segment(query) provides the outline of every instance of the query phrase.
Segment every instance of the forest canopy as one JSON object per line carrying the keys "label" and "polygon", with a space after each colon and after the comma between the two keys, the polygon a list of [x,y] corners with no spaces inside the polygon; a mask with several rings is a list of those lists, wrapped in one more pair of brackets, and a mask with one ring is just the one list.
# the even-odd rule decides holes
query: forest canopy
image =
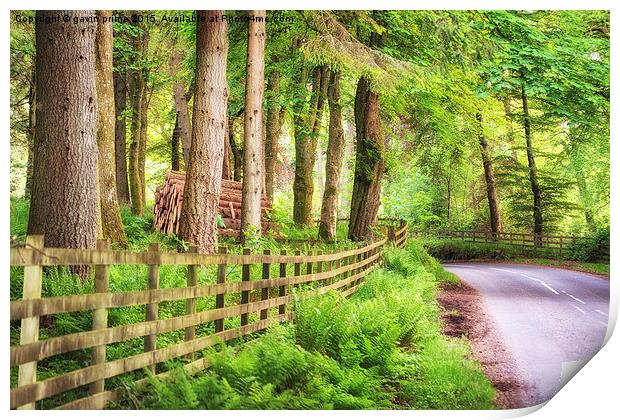
{"label": "forest canopy", "polygon": [[[321,239],[334,241],[337,218],[348,218],[348,236],[354,240],[368,240],[379,217],[406,219],[414,229],[460,229],[547,234],[591,235],[609,229],[610,149],[609,11],[330,11],[11,11],[10,54],[10,191],[12,202],[30,205],[28,233],[45,233],[52,246],[93,247],[96,237],[107,237],[120,246],[128,246],[120,214],[123,209],[148,220],[170,170],[185,173],[177,236],[207,252],[215,252],[218,229],[231,226],[230,215],[218,211],[224,180],[240,181],[243,202],[237,212],[229,198],[233,220],[239,212],[241,237],[265,234],[270,223],[318,226]],[[83,239],[68,242],[50,230],[62,219]],[[59,214],[66,205],[81,209],[83,225]],[[68,188],[50,188],[50,181]]]}

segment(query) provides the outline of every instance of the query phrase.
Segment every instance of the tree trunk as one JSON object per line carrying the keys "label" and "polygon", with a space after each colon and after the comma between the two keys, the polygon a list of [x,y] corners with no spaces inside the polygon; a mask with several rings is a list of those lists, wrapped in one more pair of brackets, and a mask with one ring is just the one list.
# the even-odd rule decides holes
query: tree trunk
{"label": "tree trunk", "polygon": [[521,90],[522,97],[523,119],[527,154],[530,180],[534,203],[533,215],[534,223],[534,233],[537,237],[535,242],[538,246],[540,243],[540,237],[543,232],[543,221],[541,201],[541,192],[538,181],[537,170],[532,142],[531,124],[530,119],[527,94],[526,94],[524,85],[522,85]]}
{"label": "tree trunk", "polygon": [[169,64],[170,70],[170,74],[173,79],[173,85],[172,87],[175,106],[180,139],[182,143],[185,166],[189,160],[189,155],[191,140],[191,130],[188,106],[188,97],[183,82],[178,76],[178,74],[181,62],[181,56],[179,52],[173,51],[170,58]]}
{"label": "tree trunk", "polygon": [[[149,90],[146,81],[146,77],[145,75],[144,84],[144,88],[142,91],[142,98],[140,102],[141,107],[140,116],[140,133],[139,142],[138,167],[139,171],[140,193],[142,200],[141,206],[145,209],[146,203],[146,177],[145,173],[146,159],[146,149],[148,129],[148,116]],[[146,45],[145,47],[143,51],[146,51]],[[148,36],[146,39],[148,43]]]}
{"label": "tree trunk", "polygon": [[179,128],[178,113],[175,119],[175,126],[172,133],[171,140],[171,169],[174,171],[180,171],[179,152],[179,139],[180,135],[179,132]]}
{"label": "tree trunk", "polygon": [[228,115],[227,118],[224,143],[224,155],[222,169],[222,180],[232,180],[232,167],[231,162],[232,156],[232,152],[229,141],[229,130]]}
{"label": "tree trunk", "polygon": [[281,106],[279,105],[280,83],[280,70],[274,69],[269,76],[267,86],[267,94],[268,104],[266,116],[265,156],[265,192],[269,200],[273,200],[275,172],[275,164],[277,159],[278,145],[278,140],[280,135],[282,123],[280,119],[280,114]]}
{"label": "tree trunk", "polygon": [[[136,69],[131,71],[129,88],[130,92],[132,113],[131,120],[131,141],[129,155],[129,181],[132,213],[141,216],[144,214],[145,206],[145,198],[143,194],[141,164],[145,151],[142,146],[143,130],[142,125],[145,121],[142,115],[144,110],[145,92],[145,75],[143,69]],[[137,36],[133,39],[133,46],[136,52],[137,57],[141,58],[145,52],[145,33],[142,27],[143,33]]]}
{"label": "tree trunk", "polygon": [[117,194],[118,200],[120,204],[129,204],[130,200],[128,180],[127,167],[126,132],[126,118],[124,114],[126,108],[127,88],[126,83],[123,79],[120,73],[114,71],[113,76],[114,89],[115,111],[115,143],[114,147],[115,153],[115,173]]}
{"label": "tree trunk", "polygon": [[34,152],[36,121],[36,108],[37,104],[36,97],[36,66],[33,58],[32,72],[29,90],[28,102],[29,106],[28,135],[28,150],[27,167],[26,182],[24,195],[27,199],[30,197],[32,189],[32,180],[34,156]]}
{"label": "tree trunk", "polygon": [[380,126],[379,105],[378,95],[370,90],[370,82],[365,78],[361,78],[358,83],[355,100],[356,146],[356,159],[348,237],[353,240],[367,240],[372,238],[371,226],[376,223],[380,199],[381,180],[384,170],[384,141]]}
{"label": "tree trunk", "polygon": [[233,179],[236,181],[242,181],[243,163],[243,150],[238,145],[235,139],[235,123],[234,125],[235,118],[229,115],[228,120],[228,144],[230,147],[231,152],[231,156],[233,159]]}
{"label": "tree trunk", "polygon": [[[313,208],[312,204],[314,189],[313,171],[315,164],[315,158],[318,141],[318,137],[322,116],[322,111],[328,83],[328,70],[322,67],[316,67],[312,96],[308,110],[296,111],[295,126],[295,175],[293,187],[294,197],[294,210],[293,219],[296,224],[302,226],[311,226],[313,222],[312,212]],[[302,76],[301,87],[305,90],[305,77]]]}
{"label": "tree trunk", "polygon": [[330,242],[336,239],[337,214],[339,189],[344,151],[345,146],[344,131],[342,125],[342,108],[340,102],[340,74],[332,71],[328,92],[328,100],[330,113],[329,126],[329,135],[327,153],[325,187],[323,197],[319,230],[319,238]]}
{"label": "tree trunk", "polygon": [[88,22],[94,20],[95,13],[91,11],[45,11],[36,11],[36,88],[38,105],[32,192],[28,234],[45,234],[45,246],[65,248],[95,248],[97,236],[97,145],[96,136],[97,110],[94,53],[96,23],[67,23],[60,22],[46,23],[59,13],[81,18]]}
{"label": "tree trunk", "polygon": [[244,128],[244,143],[243,158],[244,172],[242,188],[241,235],[244,244],[251,237],[260,236],[261,230],[261,198],[263,179],[261,168],[263,159],[262,122],[262,108],[264,80],[265,17],[266,13],[263,9],[249,12],[259,20],[250,20],[248,26],[248,39],[246,69],[246,82]]}
{"label": "tree trunk", "polygon": [[496,238],[498,233],[503,230],[496,187],[496,183],[490,154],[489,146],[483,131],[483,119],[482,115],[479,111],[476,116],[479,125],[478,128],[479,131],[478,136],[480,146],[481,156],[483,164],[487,191],[487,197],[489,206],[491,230],[494,238]]}
{"label": "tree trunk", "polygon": [[224,150],[228,93],[226,75],[228,44],[227,25],[226,21],[209,21],[215,17],[221,17],[224,11],[219,10],[197,11],[197,15],[201,18],[197,23],[196,34],[196,54],[195,89],[192,128],[192,135],[180,221],[179,235],[190,244],[197,246],[200,253],[214,253],[217,245],[217,230],[216,221],[221,191],[221,179]]}
{"label": "tree trunk", "polygon": [[112,26],[108,23],[101,23],[111,21],[112,11],[97,11],[99,22],[97,26],[95,52],[96,52],[95,65],[96,88],[97,94],[97,129],[99,197],[103,237],[124,248],[128,246],[127,240],[120,215],[119,205],[117,200],[115,154],[115,112],[112,55],[112,45],[113,41]]}

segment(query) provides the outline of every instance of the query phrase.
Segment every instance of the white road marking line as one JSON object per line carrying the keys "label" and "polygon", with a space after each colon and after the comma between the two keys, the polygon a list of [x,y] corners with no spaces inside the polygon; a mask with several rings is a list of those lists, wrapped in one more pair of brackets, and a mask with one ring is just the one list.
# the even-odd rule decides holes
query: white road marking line
{"label": "white road marking line", "polygon": [[570,305],[583,314],[585,314],[585,311],[580,308],[577,306],[571,303],[570,304]]}
{"label": "white road marking line", "polygon": [[540,281],[541,286],[542,285],[557,295],[559,295],[559,292],[558,292],[546,283],[544,281]]}
{"label": "white road marking line", "polygon": [[506,272],[513,274],[517,274],[517,273],[511,270],[496,268],[492,268],[492,267],[488,269],[492,270]]}
{"label": "white road marking line", "polygon": [[604,316],[608,316],[608,314],[606,314],[606,313],[602,311],[597,309],[597,310],[594,311]]}
{"label": "white road marking line", "polygon": [[545,282],[541,280],[527,275],[522,273],[518,273],[522,276],[527,278],[538,282],[543,286],[552,292],[557,295],[559,295],[559,293],[548,284]]}
{"label": "white road marking line", "polygon": [[585,304],[585,302],[578,298],[570,294],[563,290],[561,291],[568,296],[576,301],[581,302],[579,303]]}

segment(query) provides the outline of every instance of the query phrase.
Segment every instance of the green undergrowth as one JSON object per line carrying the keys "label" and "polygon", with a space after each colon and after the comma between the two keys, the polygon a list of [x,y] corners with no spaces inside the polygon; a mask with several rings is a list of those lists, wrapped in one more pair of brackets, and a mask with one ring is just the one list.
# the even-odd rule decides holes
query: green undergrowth
{"label": "green undergrowth", "polygon": [[168,409],[493,409],[494,390],[478,364],[469,358],[469,348],[466,340],[443,337],[440,326],[440,309],[435,301],[440,281],[455,281],[419,244],[411,243],[404,249],[387,249],[385,256],[386,266],[374,271],[359,290],[347,300],[338,291],[295,302],[296,322],[273,326],[265,333],[241,345],[219,344],[208,356],[213,367],[192,377],[179,368],[169,378],[162,380],[152,377],[144,388],[131,387],[117,408]]}
{"label": "green undergrowth", "polygon": [[600,252],[599,245],[593,244],[580,245],[575,247],[567,246],[561,255],[558,249],[543,247],[526,247],[502,243],[495,243],[473,242],[449,239],[419,239],[418,241],[422,244],[429,254],[438,259],[446,261],[483,259],[504,260],[512,260],[518,258],[523,258],[547,260],[563,260],[585,262],[594,262],[599,261],[603,258]]}

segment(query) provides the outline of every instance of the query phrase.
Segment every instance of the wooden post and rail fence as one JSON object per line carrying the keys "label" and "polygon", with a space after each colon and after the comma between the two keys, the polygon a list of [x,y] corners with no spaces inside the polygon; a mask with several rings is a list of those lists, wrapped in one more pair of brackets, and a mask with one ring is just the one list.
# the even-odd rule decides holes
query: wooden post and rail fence
{"label": "wooden post and rail fence", "polygon": [[[161,251],[158,244],[153,244],[144,252],[110,250],[109,242],[100,240],[94,250],[46,248],[42,236],[28,236],[24,247],[12,247],[10,253],[11,267],[23,267],[23,290],[21,299],[10,301],[11,329],[19,329],[19,343],[10,347],[10,366],[17,371],[17,379],[10,392],[10,408],[33,409],[38,401],[52,398],[60,402],[59,409],[100,409],[122,397],[121,388],[114,387],[107,380],[147,369],[158,377],[166,376],[163,363],[172,360],[181,361],[186,372],[193,373],[209,367],[209,360],[199,353],[219,343],[229,341],[265,329],[271,324],[294,319],[292,304],[299,299],[339,289],[345,297],[354,293],[361,285],[366,275],[383,260],[383,249],[387,242],[402,248],[408,236],[406,222],[386,227],[386,237],[352,248],[330,253],[312,252],[302,255],[300,250],[289,256],[285,249],[274,255],[268,249],[258,255],[245,248],[242,255],[228,253],[221,247],[218,254],[210,255],[199,254],[194,247],[183,253]],[[43,268],[64,266],[90,266],[94,273],[94,292],[86,294],[42,297]],[[40,321],[62,313],[92,311],[91,330],[39,339]],[[110,265],[147,265],[147,273],[142,290],[124,291],[110,291]],[[78,357],[83,367],[39,379],[37,369],[53,357]],[[161,268],[165,265],[180,265],[186,268],[186,287],[164,288],[160,286]],[[144,306],[144,321],[128,324],[109,326],[109,310]],[[110,346],[130,340],[143,340],[143,350],[135,354],[111,360],[106,357]],[[185,301],[183,314],[161,314],[160,303]],[[158,335],[179,331],[178,340],[158,340]],[[213,274],[200,283],[199,271],[209,268]],[[252,278],[251,266],[262,266],[261,275]],[[241,268],[241,278],[231,279],[231,270]],[[197,311],[199,298],[206,302],[203,310]]]}
{"label": "wooden post and rail fence", "polygon": [[[411,238],[424,239],[443,239],[458,240],[476,243],[500,243],[529,248],[547,248],[556,252],[559,257],[567,256],[571,251],[579,247],[585,246],[591,242],[593,238],[587,237],[552,235],[538,235],[531,233],[499,232],[495,234],[489,231],[461,230],[442,229],[444,230],[409,230],[409,234]],[[598,251],[603,259],[609,260],[609,242],[600,243]]]}

